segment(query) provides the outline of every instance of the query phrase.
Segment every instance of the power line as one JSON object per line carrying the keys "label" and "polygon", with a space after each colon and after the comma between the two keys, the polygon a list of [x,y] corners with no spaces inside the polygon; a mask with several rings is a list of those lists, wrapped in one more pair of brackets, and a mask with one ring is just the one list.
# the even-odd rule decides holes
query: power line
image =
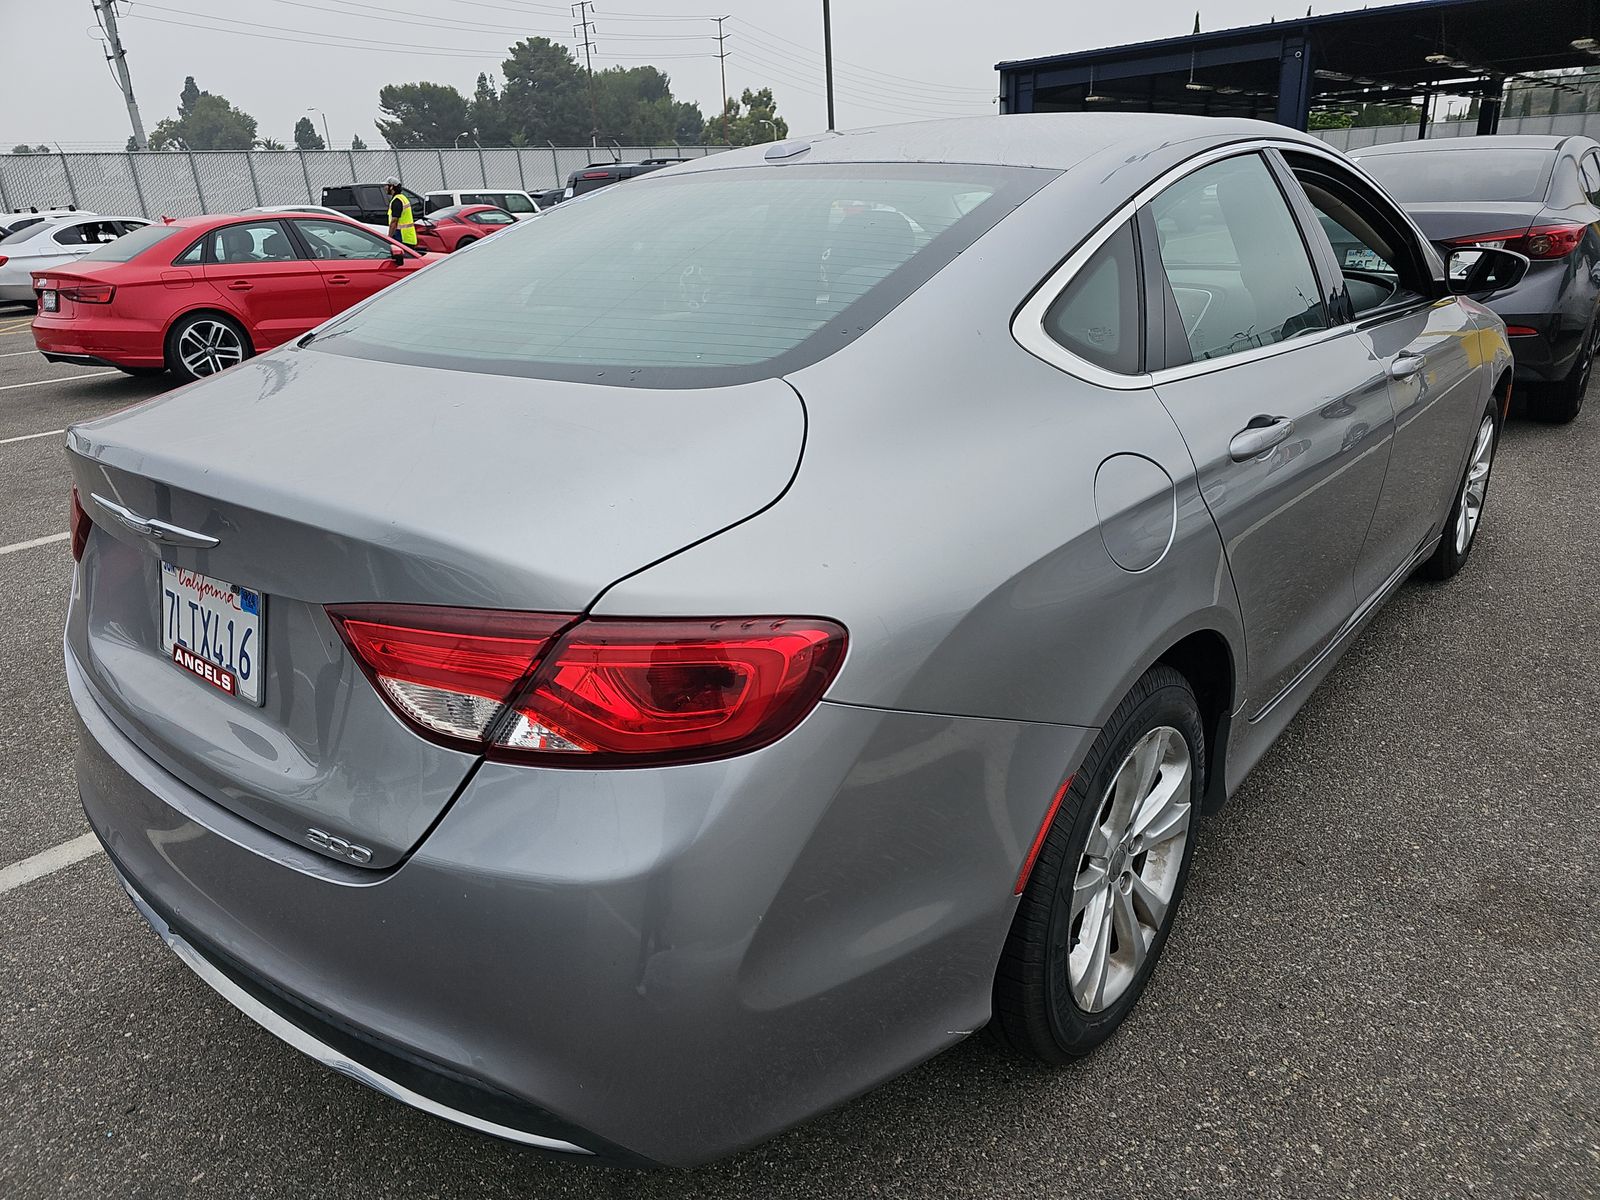
{"label": "power line", "polygon": [[[988,90],[960,85],[943,85],[924,80],[901,76],[837,59],[834,63],[842,72],[881,77],[901,84],[912,85],[918,88],[945,91],[964,91],[984,92]],[[776,33],[737,15],[734,20],[765,36],[759,40],[772,39],[797,48],[813,58],[820,57],[819,52],[805,44]]]}

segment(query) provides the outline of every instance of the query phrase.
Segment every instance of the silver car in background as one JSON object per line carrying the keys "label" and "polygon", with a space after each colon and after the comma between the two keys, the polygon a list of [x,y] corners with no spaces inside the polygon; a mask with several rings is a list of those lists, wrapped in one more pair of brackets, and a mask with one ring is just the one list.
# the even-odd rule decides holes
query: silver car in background
{"label": "silver car in background", "polygon": [[[1233,791],[1379,605],[1418,569],[1439,580],[1461,569],[1478,529],[1513,366],[1499,318],[1456,292],[1512,285],[1526,260],[1490,251],[1458,283],[1409,220],[1339,154],[1277,125],[1148,115],[1049,115],[939,122],[743,149],[663,171],[506,230],[491,253],[457,255],[285,347],[140,407],[71,429],[76,572],[65,638],[84,809],[140,912],[208,984],[291,1045],[419,1109],[550,1152],[638,1164],[693,1164],[745,1147],[907,1069],[991,1022],[1011,1047],[1053,1063],[1081,1056],[1113,1032],[1139,998],[1172,927],[1200,820]],[[1345,279],[1323,230],[1330,221],[1392,267],[1391,280]]]}

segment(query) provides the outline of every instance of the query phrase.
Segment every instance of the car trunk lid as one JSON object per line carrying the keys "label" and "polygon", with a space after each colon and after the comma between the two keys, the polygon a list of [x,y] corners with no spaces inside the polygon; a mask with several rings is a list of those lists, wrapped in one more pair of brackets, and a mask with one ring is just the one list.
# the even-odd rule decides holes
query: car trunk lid
{"label": "car trunk lid", "polygon": [[[323,607],[376,601],[578,614],[612,582],[756,512],[779,496],[798,466],[805,417],[797,395],[779,380],[669,392],[474,374],[350,359],[309,349],[280,351],[145,405],[69,431],[73,479],[95,523],[82,564],[68,641],[112,719],[154,759],[214,801],[301,844],[319,844],[312,830],[369,852],[370,867],[393,866],[431,827],[479,759],[472,753],[422,740],[389,711],[348,651]],[[259,705],[175,664],[161,637],[169,622],[163,566],[260,595]]]}
{"label": "car trunk lid", "polygon": [[1435,242],[1445,242],[1467,237],[1510,231],[1523,232],[1535,223],[1544,209],[1541,203],[1475,202],[1429,202],[1425,203],[1407,203],[1404,207],[1427,237]]}

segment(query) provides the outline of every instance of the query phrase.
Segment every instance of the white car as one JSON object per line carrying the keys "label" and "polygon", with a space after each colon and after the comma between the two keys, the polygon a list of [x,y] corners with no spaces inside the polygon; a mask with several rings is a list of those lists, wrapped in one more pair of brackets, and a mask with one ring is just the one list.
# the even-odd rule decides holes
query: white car
{"label": "white car", "polygon": [[68,264],[129,232],[151,224],[148,220],[138,217],[74,213],[53,215],[43,221],[29,225],[0,240],[0,302],[33,302],[32,272]]}
{"label": "white car", "polygon": [[530,218],[541,211],[537,203],[528,192],[511,189],[475,189],[477,190],[431,191],[426,194],[424,204],[425,212],[416,215],[424,215],[446,208],[462,205],[491,205],[501,209],[519,220]]}

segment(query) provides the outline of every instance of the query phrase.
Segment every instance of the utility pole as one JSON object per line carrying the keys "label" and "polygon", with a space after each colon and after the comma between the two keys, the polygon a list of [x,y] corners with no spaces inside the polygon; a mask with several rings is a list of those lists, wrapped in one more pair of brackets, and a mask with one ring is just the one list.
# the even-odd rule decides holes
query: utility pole
{"label": "utility pole", "polygon": [[581,0],[571,6],[572,14],[579,17],[579,23],[574,26],[574,34],[580,38],[580,45],[584,52],[588,81],[588,88],[591,113],[591,148],[598,146],[598,119],[592,63],[593,37],[593,22],[590,14],[593,8],[592,0]]}
{"label": "utility pole", "polygon": [[827,129],[832,132],[835,128],[833,75],[833,64],[831,46],[831,24],[829,0],[822,0],[827,114]]}
{"label": "utility pole", "polygon": [[114,67],[125,101],[132,128],[135,145],[140,151],[149,149],[141,117],[138,108],[116,22],[115,0],[91,0],[97,19],[105,33],[110,47],[107,57]]}
{"label": "utility pole", "polygon": [[716,39],[720,45],[718,55],[721,74],[721,86],[723,103],[722,114],[722,129],[724,144],[728,144],[728,100],[725,62],[727,55],[724,44],[727,36],[723,33],[723,23],[729,16],[714,18],[718,28]]}

